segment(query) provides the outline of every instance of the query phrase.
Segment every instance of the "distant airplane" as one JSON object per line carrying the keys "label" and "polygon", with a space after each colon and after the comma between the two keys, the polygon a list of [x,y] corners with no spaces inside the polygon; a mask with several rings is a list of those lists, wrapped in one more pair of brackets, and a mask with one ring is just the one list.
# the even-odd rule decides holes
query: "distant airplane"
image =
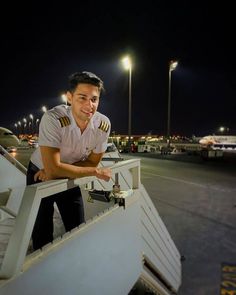
{"label": "distant airplane", "polygon": [[19,144],[19,140],[16,135],[13,134],[9,129],[2,127],[0,127],[0,145],[5,148],[12,146],[18,146]]}
{"label": "distant airplane", "polygon": [[205,147],[210,147],[214,149],[236,149],[236,136],[230,135],[209,135],[201,138],[199,141],[200,144]]}

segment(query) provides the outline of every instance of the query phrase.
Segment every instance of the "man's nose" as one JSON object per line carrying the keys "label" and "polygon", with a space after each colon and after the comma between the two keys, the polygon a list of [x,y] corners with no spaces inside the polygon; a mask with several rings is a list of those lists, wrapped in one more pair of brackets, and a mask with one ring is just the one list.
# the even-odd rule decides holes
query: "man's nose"
{"label": "man's nose", "polygon": [[88,102],[89,107],[93,108],[93,104],[92,100],[89,99]]}

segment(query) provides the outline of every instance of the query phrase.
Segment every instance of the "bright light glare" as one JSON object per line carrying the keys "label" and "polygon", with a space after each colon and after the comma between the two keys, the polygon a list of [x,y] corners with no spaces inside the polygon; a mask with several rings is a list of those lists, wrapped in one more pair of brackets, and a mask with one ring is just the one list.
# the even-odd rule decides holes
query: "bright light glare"
{"label": "bright light glare", "polygon": [[45,113],[47,110],[46,106],[43,106],[42,109],[43,112]]}
{"label": "bright light glare", "polygon": [[62,101],[67,104],[67,98],[66,94],[62,94],[61,97]]}
{"label": "bright light glare", "polygon": [[126,70],[128,70],[132,67],[132,63],[130,58],[131,57],[127,56],[123,58],[122,61],[123,65]]}
{"label": "bright light glare", "polygon": [[178,62],[179,61],[171,61],[170,64],[170,71],[171,71],[175,70],[176,66],[177,68]]}

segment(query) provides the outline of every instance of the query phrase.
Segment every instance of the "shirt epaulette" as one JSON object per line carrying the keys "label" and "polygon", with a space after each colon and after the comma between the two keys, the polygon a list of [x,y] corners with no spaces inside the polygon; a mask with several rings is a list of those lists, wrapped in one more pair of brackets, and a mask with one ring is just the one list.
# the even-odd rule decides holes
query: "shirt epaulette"
{"label": "shirt epaulette", "polygon": [[104,121],[101,121],[101,122],[98,128],[103,131],[106,132],[108,132],[109,128],[110,127],[108,123]]}
{"label": "shirt epaulette", "polygon": [[59,118],[58,119],[61,125],[61,127],[65,127],[71,124],[70,118],[68,116],[64,116]]}

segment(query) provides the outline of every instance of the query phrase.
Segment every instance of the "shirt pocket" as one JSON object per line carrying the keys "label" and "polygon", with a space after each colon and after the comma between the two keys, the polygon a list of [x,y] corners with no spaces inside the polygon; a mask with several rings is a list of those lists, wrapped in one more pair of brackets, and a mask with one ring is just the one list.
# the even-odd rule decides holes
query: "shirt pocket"
{"label": "shirt pocket", "polygon": [[84,148],[83,149],[82,154],[83,152],[83,158],[84,160],[88,158],[88,157],[95,148],[95,146],[88,146]]}

